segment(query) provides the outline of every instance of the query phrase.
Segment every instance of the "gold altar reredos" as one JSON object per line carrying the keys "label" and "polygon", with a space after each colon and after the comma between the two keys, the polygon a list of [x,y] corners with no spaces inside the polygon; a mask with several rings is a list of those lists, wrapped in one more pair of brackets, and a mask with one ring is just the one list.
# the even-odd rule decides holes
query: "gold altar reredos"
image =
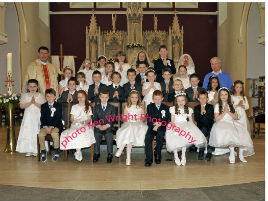
{"label": "gold altar reredos", "polygon": [[[160,45],[167,45],[169,53],[169,58],[173,59],[176,67],[180,57],[183,53],[183,25],[181,28],[177,16],[178,15],[174,14],[172,25],[169,27],[169,31],[162,31],[157,29],[157,23],[158,21],[156,16],[154,16],[154,31],[143,31],[142,25],[143,17],[143,10],[140,3],[128,3],[127,8],[126,14],[127,18],[127,32],[123,31],[117,31],[115,26],[117,17],[116,14],[112,15],[112,24],[113,30],[105,31],[101,31],[101,29],[98,25],[94,13],[92,14],[90,24],[89,26],[86,26],[86,56],[90,59],[95,67],[97,62],[97,57],[100,55],[104,55],[108,58],[115,58],[116,53],[121,50],[127,53],[128,63],[135,68],[135,62],[136,56],[139,51],[144,50],[147,52],[151,63],[154,58],[158,57],[158,50]],[[127,45],[131,43],[140,44],[144,47],[127,48]]]}

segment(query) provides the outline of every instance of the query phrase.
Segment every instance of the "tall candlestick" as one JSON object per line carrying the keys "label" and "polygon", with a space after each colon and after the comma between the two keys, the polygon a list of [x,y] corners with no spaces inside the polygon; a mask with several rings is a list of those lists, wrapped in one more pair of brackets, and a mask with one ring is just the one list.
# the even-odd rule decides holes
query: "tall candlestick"
{"label": "tall candlestick", "polygon": [[8,53],[7,56],[7,92],[10,96],[12,93],[12,53]]}

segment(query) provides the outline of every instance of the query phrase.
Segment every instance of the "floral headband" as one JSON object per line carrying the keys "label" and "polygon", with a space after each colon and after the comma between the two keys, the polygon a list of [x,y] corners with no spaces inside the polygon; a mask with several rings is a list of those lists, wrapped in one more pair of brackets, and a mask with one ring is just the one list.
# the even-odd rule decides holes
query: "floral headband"
{"label": "floral headband", "polygon": [[102,57],[104,57],[107,61],[107,57],[103,55],[101,55],[97,58],[100,59]]}
{"label": "floral headband", "polygon": [[219,93],[222,89],[226,89],[229,93],[229,89],[226,87],[222,87],[218,90]]}

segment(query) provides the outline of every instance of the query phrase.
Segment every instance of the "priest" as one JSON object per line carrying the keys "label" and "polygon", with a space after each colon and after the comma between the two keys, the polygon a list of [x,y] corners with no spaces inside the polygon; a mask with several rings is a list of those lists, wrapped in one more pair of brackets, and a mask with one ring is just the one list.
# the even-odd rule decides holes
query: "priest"
{"label": "priest", "polygon": [[48,48],[44,46],[41,46],[38,50],[38,55],[39,59],[37,59],[30,64],[27,68],[26,74],[25,77],[24,84],[26,84],[28,79],[34,79],[38,80],[39,86],[43,95],[45,95],[45,90],[51,88],[53,88],[57,93],[58,91],[58,83],[57,78],[58,74],[56,73],[56,69],[53,64],[52,64],[48,62],[49,52]]}

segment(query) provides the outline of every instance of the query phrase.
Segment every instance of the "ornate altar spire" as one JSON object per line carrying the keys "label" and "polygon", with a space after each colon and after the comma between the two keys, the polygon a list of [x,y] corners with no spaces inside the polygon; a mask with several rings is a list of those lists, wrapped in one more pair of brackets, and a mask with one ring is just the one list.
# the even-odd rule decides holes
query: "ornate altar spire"
{"label": "ornate altar spire", "polygon": [[113,31],[114,33],[116,29],[116,25],[117,15],[116,14],[112,14],[112,23]]}
{"label": "ornate altar spire", "polygon": [[140,17],[144,14],[143,13],[141,5],[141,2],[132,2],[134,3],[128,2],[127,7],[127,11],[126,15],[129,17]]}
{"label": "ornate altar spire", "polygon": [[181,35],[181,33],[179,21],[176,13],[174,13],[174,16],[172,26],[172,36],[176,37],[176,36],[180,37]]}
{"label": "ornate altar spire", "polygon": [[157,30],[158,20],[156,16],[155,15],[154,13],[154,29],[155,33]]}
{"label": "ornate altar spire", "polygon": [[127,10],[126,15],[127,15],[128,39],[128,43],[142,43],[142,29],[143,11],[141,6],[141,2],[128,2],[127,5]]}
{"label": "ornate altar spire", "polygon": [[91,17],[91,20],[88,32],[89,37],[90,36],[97,36],[98,34],[98,29],[95,15],[94,14],[94,9]]}

